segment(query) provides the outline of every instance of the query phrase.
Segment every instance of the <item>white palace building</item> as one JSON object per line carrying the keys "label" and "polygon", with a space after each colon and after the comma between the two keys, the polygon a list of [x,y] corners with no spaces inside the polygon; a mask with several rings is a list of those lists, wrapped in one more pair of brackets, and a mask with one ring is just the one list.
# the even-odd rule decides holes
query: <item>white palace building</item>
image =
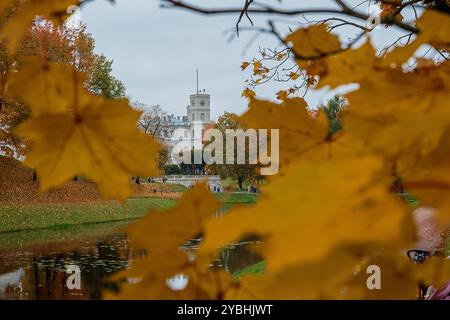
{"label": "white palace building", "polygon": [[186,107],[187,112],[185,116],[177,116],[171,115],[165,116],[164,127],[160,133],[159,138],[167,145],[171,147],[182,142],[191,147],[188,149],[201,149],[203,145],[203,130],[211,124],[210,114],[211,100],[210,95],[204,91],[199,91],[195,94],[190,95],[190,104]]}

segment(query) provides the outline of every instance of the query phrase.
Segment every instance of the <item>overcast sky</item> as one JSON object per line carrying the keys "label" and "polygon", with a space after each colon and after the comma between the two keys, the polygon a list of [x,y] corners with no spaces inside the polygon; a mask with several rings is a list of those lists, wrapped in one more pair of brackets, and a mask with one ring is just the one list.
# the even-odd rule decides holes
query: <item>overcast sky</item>
{"label": "overcast sky", "polygon": [[[98,0],[86,5],[81,12],[81,20],[87,24],[88,31],[94,36],[96,43],[96,52],[101,53],[114,60],[114,75],[124,82],[131,100],[136,100],[149,105],[160,104],[162,108],[177,115],[184,115],[190,94],[196,93],[196,68],[200,71],[200,88],[211,94],[212,118],[216,118],[225,111],[241,113],[246,110],[246,100],[240,96],[245,86],[244,82],[248,75],[240,70],[241,61],[252,59],[260,45],[264,47],[274,47],[280,43],[272,36],[264,35],[243,52],[254,33],[242,32],[240,38],[231,42],[223,32],[235,26],[237,15],[212,16],[208,17],[177,9],[161,9],[159,0],[116,0],[116,5],[111,5],[107,0]],[[292,0],[284,0],[282,6],[287,7],[314,7],[332,7],[334,2],[327,0],[306,1]],[[192,3],[208,6],[219,6],[242,5],[242,0],[191,0]],[[319,92],[309,92],[306,99],[313,108],[331,95],[326,89]],[[258,89],[257,93],[260,97],[273,99],[280,87],[271,85]],[[388,43],[386,30],[382,30],[383,37],[377,36],[377,31],[372,32],[377,43]],[[343,38],[355,35],[355,30],[344,30],[339,35]],[[253,18],[256,25],[264,26],[266,19],[262,16]],[[395,29],[388,33],[390,39],[399,34]],[[287,24],[280,24],[280,29],[287,32]],[[274,4],[278,3],[274,0],[262,0]],[[246,20],[242,25],[249,25]]]}

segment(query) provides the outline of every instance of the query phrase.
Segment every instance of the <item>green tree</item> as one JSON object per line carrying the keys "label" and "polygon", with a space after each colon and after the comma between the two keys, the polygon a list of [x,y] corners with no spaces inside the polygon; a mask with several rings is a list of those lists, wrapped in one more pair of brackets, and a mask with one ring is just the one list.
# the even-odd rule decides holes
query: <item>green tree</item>
{"label": "green tree", "polygon": [[345,106],[346,102],[342,96],[337,95],[332,98],[328,100],[327,104],[319,107],[326,113],[329,123],[329,135],[332,136],[338,132],[342,129],[341,112]]}
{"label": "green tree", "polygon": [[[234,152],[235,160],[233,164],[216,164],[208,165],[206,169],[211,174],[217,174],[221,176],[221,178],[231,177],[237,181],[239,190],[243,190],[244,183],[250,181],[255,180],[257,177],[256,171],[257,165],[247,164],[237,164],[237,144],[235,143],[235,148]],[[214,128],[220,130],[225,138],[226,129],[241,129],[245,130],[245,127],[239,121],[239,116],[233,113],[227,112],[220,116],[217,122],[214,126]],[[248,141],[246,141],[246,162],[248,162]],[[224,140],[224,149],[226,145]],[[225,156],[225,149],[223,153]]]}
{"label": "green tree", "polygon": [[96,95],[104,97],[108,99],[121,99],[125,98],[126,94],[126,89],[124,84],[119,80],[112,75],[112,68],[113,60],[109,59],[102,54],[98,55],[95,55],[94,60],[89,72],[89,78],[86,85],[88,90]]}

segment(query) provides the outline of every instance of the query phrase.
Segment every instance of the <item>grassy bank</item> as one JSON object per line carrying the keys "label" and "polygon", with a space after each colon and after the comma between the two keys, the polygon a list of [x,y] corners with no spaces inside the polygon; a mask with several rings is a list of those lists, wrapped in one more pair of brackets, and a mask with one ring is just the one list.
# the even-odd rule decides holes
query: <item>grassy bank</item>
{"label": "grassy bank", "polygon": [[223,203],[222,210],[227,210],[231,208],[232,206],[237,205],[247,205],[255,203],[259,195],[255,194],[241,193],[218,193],[216,194],[215,194],[218,200]]}
{"label": "grassy bank", "polygon": [[55,226],[43,229],[33,229],[17,232],[12,232],[0,233],[0,250],[46,243],[59,243],[63,242],[89,238],[97,238],[109,235],[116,232],[120,232],[121,229],[129,225],[134,220],[123,220],[116,222],[109,222],[60,226]]}
{"label": "grassy bank", "polygon": [[232,275],[234,279],[238,280],[243,276],[249,274],[259,275],[264,273],[266,269],[267,265],[266,261],[261,261],[257,263],[246,267],[245,268],[235,272]]}
{"label": "grassy bank", "polygon": [[57,204],[35,205],[0,205],[0,233],[12,232],[50,228],[56,229],[74,225],[92,224],[104,222],[113,222],[137,219],[145,215],[150,208],[168,208],[174,205],[176,201],[168,199],[148,197],[130,198],[124,207],[113,201],[109,201],[74,204]]}
{"label": "grassy bank", "polygon": [[[58,229],[68,228],[68,226],[94,224],[109,222],[116,222],[130,220],[134,220],[142,217],[152,208],[166,209],[176,204],[175,200],[153,197],[137,197],[128,199],[126,206],[122,206],[118,203],[113,201],[65,204],[19,205],[14,205],[4,204],[0,205],[0,233],[5,233],[43,229],[47,228]],[[228,208],[235,204],[250,204],[255,202],[257,198],[256,195],[246,194],[216,194],[218,200],[223,203],[223,207]]]}
{"label": "grassy bank", "polygon": [[[114,232],[147,214],[148,210],[152,208],[166,209],[175,205],[177,201],[165,198],[149,197],[136,197],[128,199],[126,206],[122,206],[116,202],[112,201],[93,202],[85,203],[29,205],[14,205],[0,204],[0,249],[5,248],[52,241],[61,241]],[[257,195],[233,193],[235,194],[215,194],[225,210],[236,204],[250,204],[256,201]]]}

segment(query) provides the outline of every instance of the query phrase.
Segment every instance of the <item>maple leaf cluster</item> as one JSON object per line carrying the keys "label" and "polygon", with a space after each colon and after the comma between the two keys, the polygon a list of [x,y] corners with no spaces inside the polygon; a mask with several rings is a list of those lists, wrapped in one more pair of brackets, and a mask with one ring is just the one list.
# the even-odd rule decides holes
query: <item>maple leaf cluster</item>
{"label": "maple leaf cluster", "polygon": [[[300,29],[287,36],[286,40],[296,52],[298,67],[310,77],[318,80],[316,86],[332,88],[351,83],[358,83],[360,88],[344,96],[348,103],[340,116],[343,128],[336,133],[330,133],[328,119],[323,110],[318,110],[313,118],[305,100],[278,93],[283,103],[279,104],[257,99],[253,90],[247,88],[242,95],[249,98],[249,110],[239,118],[247,128],[280,128],[280,173],[263,186],[260,199],[254,206],[233,208],[218,218],[214,217],[215,206],[183,240],[201,233],[203,240],[194,258],[185,255],[182,263],[158,258],[151,264],[153,246],[164,241],[162,237],[155,238],[152,244],[139,242],[149,252],[148,261],[133,268],[130,274],[143,280],[137,285],[125,285],[123,293],[114,298],[155,298],[152,288],[164,288],[164,294],[158,291],[156,297],[172,298],[281,299],[415,299],[419,282],[443,286],[450,277],[450,262],[442,257],[434,257],[419,265],[408,261],[406,251],[414,245],[416,230],[411,207],[393,190],[394,184],[415,195],[423,205],[437,208],[441,229],[448,228],[450,221],[449,191],[450,149],[449,85],[450,67],[446,61],[437,64],[433,61],[418,63],[414,69],[406,70],[402,67],[422,43],[448,50],[450,37],[450,18],[444,14],[428,9],[416,23],[422,31],[410,45],[396,48],[383,57],[378,57],[369,39],[358,48],[342,50],[339,40],[323,25]],[[221,249],[250,235],[256,235],[264,241],[255,247],[267,259],[268,267],[263,275],[246,275],[238,283],[209,266]],[[377,264],[382,270],[383,290],[368,290],[366,267]],[[184,274],[190,279],[186,291],[174,291],[162,283],[175,274]],[[132,238],[151,239],[148,230],[157,222],[142,221],[129,228]],[[242,63],[241,69],[253,66],[253,73],[264,78],[268,71],[259,61]],[[202,202],[202,186],[196,186],[192,192],[185,194],[182,201]],[[169,213],[174,217],[197,214],[199,209],[188,210],[181,204]],[[171,272],[157,279],[149,270],[161,263]],[[216,279],[214,287],[210,285],[211,278],[200,276],[206,272]],[[179,250],[180,238],[170,244],[173,250]],[[178,225],[165,231],[177,230]]]}
{"label": "maple leaf cluster", "polygon": [[[132,245],[145,252],[130,269],[117,275],[114,279],[126,279],[119,294],[107,298],[146,299],[178,298],[225,299],[247,298],[286,299],[348,298],[357,299],[415,299],[418,282],[442,286],[450,277],[450,260],[435,256],[416,266],[406,258],[406,252],[413,244],[416,232],[411,208],[393,190],[393,185],[414,194],[422,205],[435,208],[440,225],[444,229],[450,225],[450,66],[448,62],[421,61],[411,70],[402,67],[423,43],[447,51],[450,47],[450,19],[447,14],[427,9],[417,22],[420,33],[414,41],[378,57],[369,39],[360,47],[343,50],[339,41],[323,24],[298,29],[285,38],[296,54],[298,69],[319,87],[333,87],[356,82],[360,88],[346,95],[347,105],[340,118],[343,128],[336,133],[330,133],[328,119],[322,110],[312,117],[305,101],[280,92],[281,105],[257,99],[251,88],[243,92],[250,102],[248,111],[239,119],[246,128],[280,128],[280,173],[268,179],[256,204],[245,207],[234,207],[223,215],[217,215],[219,204],[202,183],[184,194],[176,207],[164,212],[150,212],[145,218],[128,228]],[[80,173],[96,182],[103,196],[124,200],[129,193],[129,174],[144,175],[156,172],[155,156],[159,149],[158,144],[136,128],[140,113],[130,108],[126,100],[109,101],[91,94],[82,86],[85,75],[70,67],[35,58],[21,59],[18,71],[5,76],[1,89],[5,96],[20,97],[31,106],[31,116],[16,129],[20,136],[32,142],[24,162],[37,170],[43,190],[58,185]],[[222,248],[249,236],[256,235],[261,241],[254,246],[267,261],[267,270],[261,276],[243,276],[240,281],[233,280],[230,274],[210,267]],[[0,31],[0,38],[7,42],[10,55],[16,50],[18,40],[37,14],[56,21],[65,17],[61,13],[71,1],[29,0],[22,3]],[[375,264],[382,269],[383,290],[368,290],[366,268]],[[242,64],[242,70],[252,66],[254,74],[264,79],[269,71],[258,61]],[[181,274],[188,278],[187,288],[172,290],[167,280]],[[195,237],[203,239],[197,252],[180,248],[184,242]],[[0,11],[7,10],[15,1],[0,4]],[[277,51],[276,58],[282,60],[290,57]]]}

